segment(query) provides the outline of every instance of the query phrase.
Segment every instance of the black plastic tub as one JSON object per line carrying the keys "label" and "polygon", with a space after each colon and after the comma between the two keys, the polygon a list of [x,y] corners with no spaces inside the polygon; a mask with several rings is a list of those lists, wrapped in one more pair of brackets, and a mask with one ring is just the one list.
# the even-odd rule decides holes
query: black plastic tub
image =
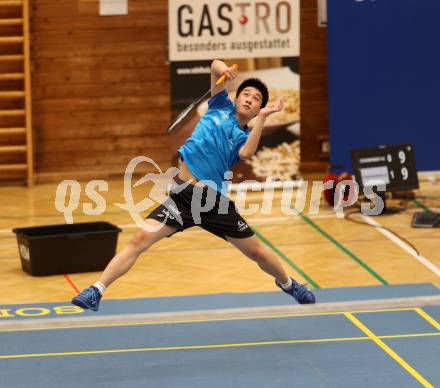
{"label": "black plastic tub", "polygon": [[122,230],[111,223],[103,222],[91,222],[85,223],[53,225],[23,228],[17,228],[13,230],[16,235],[23,271],[35,276],[99,271],[103,270],[115,254],[117,245],[118,235]]}

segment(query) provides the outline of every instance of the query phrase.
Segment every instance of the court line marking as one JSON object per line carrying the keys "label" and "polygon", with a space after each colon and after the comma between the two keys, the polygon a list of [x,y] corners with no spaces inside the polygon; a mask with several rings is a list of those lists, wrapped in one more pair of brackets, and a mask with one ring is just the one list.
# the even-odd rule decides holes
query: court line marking
{"label": "court line marking", "polygon": [[[109,323],[68,325],[64,326],[48,327],[12,328],[0,329],[0,332],[11,332],[52,330],[71,329],[96,328],[103,327],[118,327],[135,326],[158,325],[180,324],[193,323],[203,323],[214,322],[247,320],[268,319],[274,319],[300,317],[309,317],[332,316],[344,315],[347,311],[342,311],[338,312],[305,313],[303,313],[272,315],[264,315],[256,317],[237,317],[221,318],[199,319],[190,319],[174,321],[141,322]],[[366,310],[361,310],[349,311],[354,314],[371,313],[401,312],[404,311],[414,311],[416,308],[394,308],[390,309]]]}
{"label": "court line marking", "polygon": [[413,377],[425,387],[435,388],[430,382],[429,382],[419,373],[407,362],[400,356],[390,347],[377,336],[370,329],[351,313],[347,311],[344,315],[357,327],[365,334],[393,359],[402,367]]}
{"label": "court line marking", "polygon": [[389,339],[412,338],[427,337],[431,337],[440,336],[440,332],[429,332],[427,333],[414,333],[402,334],[390,335],[386,335],[376,336],[380,339]]}
{"label": "court line marking", "polygon": [[420,308],[415,308],[414,310],[423,318],[428,322],[434,327],[438,330],[440,331],[440,323],[436,321],[436,320],[423,310]]}
{"label": "court line marking", "polygon": [[[253,217],[244,215],[245,219],[248,223],[259,223],[263,224],[268,223],[275,223],[285,221],[289,221],[296,220],[301,221],[301,218],[296,215],[292,214],[293,215],[279,216],[275,216],[271,217],[269,214],[267,217]],[[336,214],[318,214],[316,215],[310,215],[311,218],[316,219],[323,219],[336,218]],[[118,226],[122,228],[126,227],[127,228],[139,228],[138,224],[123,224]]]}
{"label": "court line marking", "polygon": [[[161,347],[138,348],[122,349],[92,350],[86,351],[38,353],[7,355],[1,355],[0,359],[34,358],[39,357],[54,357],[78,355],[93,355],[119,353],[151,352],[158,351],[191,350],[217,349],[261,346],[286,345],[295,344],[320,343],[342,342],[357,341],[369,341],[373,339],[368,336],[364,337],[345,337],[333,338],[311,339],[286,340],[278,341],[254,342],[222,344],[200,345],[179,346]],[[383,338],[389,339],[398,338],[432,336],[440,336],[440,333],[417,333],[408,335],[402,334],[396,336],[390,335],[382,337],[374,337],[378,339]],[[434,388],[431,384],[426,386]]]}
{"label": "court line marking", "polygon": [[[259,224],[263,225],[269,223],[274,223],[288,221],[292,222],[297,220],[301,222],[301,217],[294,215],[288,215],[290,216],[260,217],[251,218],[253,217],[246,217],[247,222],[253,224],[255,221],[255,224]],[[321,214],[307,215],[308,218],[313,219],[325,219],[334,218],[337,216],[331,212],[326,214]],[[119,227],[124,229],[137,229],[140,227],[136,224],[120,224]],[[0,229],[0,234],[9,234],[13,233],[11,229]],[[85,223],[85,220],[80,221]],[[437,208],[433,210],[438,210]],[[37,218],[41,216],[35,217]]]}
{"label": "court line marking", "polygon": [[425,257],[421,255],[417,255],[417,254],[414,250],[401,240],[387,230],[382,228],[381,224],[374,220],[369,216],[361,215],[364,220],[371,225],[376,227],[375,229],[387,237],[393,242],[412,256],[435,274],[440,277],[440,268],[439,268]]}
{"label": "court line marking", "polygon": [[384,279],[376,272],[369,266],[353,253],[345,247],[321,228],[315,223],[307,216],[300,213],[299,214],[306,223],[318,232],[342,251],[345,253],[360,265],[368,272],[377,280],[384,285],[389,285],[389,283]]}
{"label": "court line marking", "polygon": [[265,237],[254,227],[252,227],[252,229],[255,233],[258,239],[259,239],[274,252],[286,262],[294,269],[308,282],[316,289],[319,289],[320,287],[316,281],[315,281],[308,275],[296,264],[286,255],[281,251],[272,243]]}
{"label": "court line marking", "polygon": [[[286,221],[292,221],[292,219],[295,219],[295,214],[290,216],[281,216],[261,218],[257,218],[247,217],[247,221],[250,223],[262,223]],[[320,214],[316,215],[310,215],[314,219],[336,218],[335,214]],[[136,224],[122,224],[118,227],[125,229],[136,228],[140,227]],[[13,233],[11,229],[0,229],[0,234],[5,233]]]}
{"label": "court line marking", "polygon": [[[252,221],[260,223],[274,222],[287,221],[291,221],[298,216],[292,215],[287,216],[282,216],[261,218],[255,217],[257,218],[247,217],[247,221]],[[317,219],[336,218],[336,213],[326,213],[324,214],[310,214],[306,216],[312,219]],[[419,207],[427,209],[427,210],[436,211],[440,210],[440,208],[429,208],[424,205],[416,203],[419,201],[414,201]],[[118,226],[122,228],[138,228],[138,225],[134,224],[123,224]],[[125,214],[124,212],[106,212],[105,215],[118,215]],[[11,229],[0,229],[0,234],[7,233],[13,233]],[[53,215],[39,215],[34,217],[36,218],[34,219],[50,217],[56,217]],[[6,219],[19,218],[28,218],[28,216],[24,217],[5,217]],[[81,222],[86,222],[86,220],[81,220]],[[408,212],[411,213],[411,211]]]}
{"label": "court line marking", "polygon": [[64,277],[65,279],[75,291],[75,292],[80,293],[80,291],[73,281],[69,276],[68,274],[64,274]]}
{"label": "court line marking", "polygon": [[426,211],[431,211],[431,209],[425,205],[421,203],[421,202],[416,199],[414,199],[413,202],[419,207],[425,210]]}
{"label": "court line marking", "polygon": [[[277,248],[266,238],[262,235],[257,230],[253,229],[257,237],[274,252],[279,256],[286,262],[295,270],[308,282],[315,288],[320,288],[320,286],[309,276],[296,264],[288,257]],[[291,220],[293,216],[287,216],[283,217],[279,217],[257,218],[251,219],[252,223],[260,221],[266,223],[271,222],[275,223],[277,222]],[[123,229],[132,228],[139,228],[139,226],[135,224],[123,224],[118,226]],[[335,217],[335,215],[329,214],[321,215],[321,217],[326,218]],[[0,234],[2,231],[0,229]],[[71,285],[73,283],[69,282]]]}

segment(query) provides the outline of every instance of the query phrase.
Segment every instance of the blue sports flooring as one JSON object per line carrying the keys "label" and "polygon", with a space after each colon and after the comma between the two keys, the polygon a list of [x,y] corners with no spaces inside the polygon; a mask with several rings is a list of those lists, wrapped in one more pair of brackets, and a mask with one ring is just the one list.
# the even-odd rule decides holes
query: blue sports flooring
{"label": "blue sports flooring", "polygon": [[[250,387],[405,387],[440,386],[440,307],[424,307],[417,309],[407,309],[344,313],[329,313],[261,318],[229,319],[159,324],[101,324],[97,327],[32,330],[0,330],[0,387],[130,387],[203,388]],[[128,300],[103,300],[99,314],[113,314],[277,305],[290,303],[283,293],[253,293]],[[434,285],[412,285],[316,290],[319,301],[355,300],[411,296],[439,295],[439,290]],[[56,304],[45,305],[1,305],[4,317],[0,319],[17,320],[45,317],[49,315],[31,316],[47,311],[52,311]]]}

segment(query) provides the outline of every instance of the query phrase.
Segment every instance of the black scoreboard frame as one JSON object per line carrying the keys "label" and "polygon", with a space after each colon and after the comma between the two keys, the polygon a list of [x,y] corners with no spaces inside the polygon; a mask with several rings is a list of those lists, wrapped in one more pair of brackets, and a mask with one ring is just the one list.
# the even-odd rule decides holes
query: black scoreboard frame
{"label": "black scoreboard frame", "polygon": [[[353,172],[361,191],[366,187],[375,187],[380,180],[386,185],[386,192],[400,192],[418,189],[419,185],[413,148],[412,144],[403,144],[399,145],[381,145],[376,147],[366,148],[357,148],[351,150]],[[368,184],[368,180],[373,180],[372,184]]]}

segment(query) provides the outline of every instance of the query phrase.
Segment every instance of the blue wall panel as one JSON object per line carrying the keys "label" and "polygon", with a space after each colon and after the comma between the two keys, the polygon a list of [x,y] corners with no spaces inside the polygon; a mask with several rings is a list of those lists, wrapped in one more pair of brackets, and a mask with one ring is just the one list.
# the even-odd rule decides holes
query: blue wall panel
{"label": "blue wall panel", "polygon": [[367,147],[383,144],[414,143],[416,160],[418,170],[440,170],[440,0],[328,0],[328,29],[329,85],[331,163],[351,171],[350,148]]}

